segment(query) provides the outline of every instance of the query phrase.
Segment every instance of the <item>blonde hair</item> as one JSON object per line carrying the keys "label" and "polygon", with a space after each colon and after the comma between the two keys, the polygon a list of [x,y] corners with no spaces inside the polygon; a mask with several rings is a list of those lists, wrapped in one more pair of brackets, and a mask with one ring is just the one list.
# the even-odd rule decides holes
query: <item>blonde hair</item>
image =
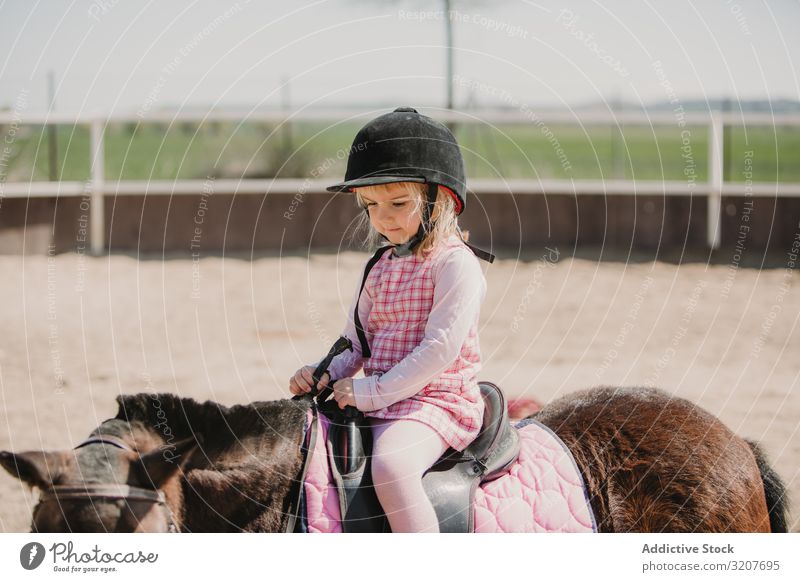
{"label": "blonde hair", "polygon": [[[450,236],[459,232],[455,207],[455,201],[452,195],[442,187],[438,186],[437,196],[431,216],[433,228],[423,236],[422,242],[416,246],[413,252],[418,257],[423,257],[430,253],[441,241],[447,240]],[[372,227],[367,211],[361,213],[356,229],[355,234],[364,232],[363,243],[369,248],[376,248],[385,241],[378,232]],[[399,182],[398,185],[416,202],[417,210],[421,215],[422,207],[427,197],[427,184],[411,182]],[[380,185],[362,187],[354,189],[357,204],[362,210],[366,208],[366,203],[362,196],[362,192],[368,196],[370,192],[385,191],[389,186],[384,184]]]}

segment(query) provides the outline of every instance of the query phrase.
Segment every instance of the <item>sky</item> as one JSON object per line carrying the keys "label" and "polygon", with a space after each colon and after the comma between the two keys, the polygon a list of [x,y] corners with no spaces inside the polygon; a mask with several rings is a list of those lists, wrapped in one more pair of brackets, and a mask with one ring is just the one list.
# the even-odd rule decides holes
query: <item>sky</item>
{"label": "sky", "polygon": [[[363,107],[397,104],[439,108],[446,105],[446,35],[442,1],[407,0],[231,1],[151,0],[0,0],[0,108],[24,108],[29,112],[45,111],[48,106],[48,74],[55,80],[55,111],[62,113],[146,112],[158,109],[250,108]],[[620,100],[633,104],[696,99],[800,99],[798,64],[800,53],[800,1],[713,0],[689,1],[622,0],[557,2],[517,0],[474,1],[453,0],[454,89],[456,107],[520,103],[536,106],[569,107]]]}

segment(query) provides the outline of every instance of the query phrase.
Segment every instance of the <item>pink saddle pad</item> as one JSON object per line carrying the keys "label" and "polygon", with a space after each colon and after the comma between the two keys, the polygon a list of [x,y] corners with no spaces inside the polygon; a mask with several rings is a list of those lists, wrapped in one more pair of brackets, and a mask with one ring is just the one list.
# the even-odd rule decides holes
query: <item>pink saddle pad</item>
{"label": "pink saddle pad", "polygon": [[[571,454],[560,439],[546,427],[535,421],[527,420],[518,425],[521,445],[519,459],[504,475],[492,481],[482,484],[476,492],[474,508],[475,531],[479,533],[522,532],[595,532],[597,527],[588,501],[583,481]],[[325,446],[329,423],[328,419],[320,414],[317,438],[304,484],[307,530],[314,533],[341,533],[338,494],[332,482]],[[308,412],[308,424],[312,420]]]}

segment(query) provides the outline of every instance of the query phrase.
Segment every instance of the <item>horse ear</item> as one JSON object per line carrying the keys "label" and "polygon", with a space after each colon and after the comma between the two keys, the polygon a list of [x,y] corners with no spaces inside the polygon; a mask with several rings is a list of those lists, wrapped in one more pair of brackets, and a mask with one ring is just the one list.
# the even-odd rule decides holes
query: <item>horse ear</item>
{"label": "horse ear", "polygon": [[147,484],[151,484],[156,488],[160,488],[176,474],[178,470],[184,468],[191,457],[198,447],[200,439],[190,437],[167,447],[163,446],[140,457],[135,466],[136,476]]}
{"label": "horse ear", "polygon": [[0,451],[0,463],[9,473],[33,487],[44,489],[49,488],[63,472],[65,467],[65,452],[50,452],[34,451],[15,454],[7,451]]}

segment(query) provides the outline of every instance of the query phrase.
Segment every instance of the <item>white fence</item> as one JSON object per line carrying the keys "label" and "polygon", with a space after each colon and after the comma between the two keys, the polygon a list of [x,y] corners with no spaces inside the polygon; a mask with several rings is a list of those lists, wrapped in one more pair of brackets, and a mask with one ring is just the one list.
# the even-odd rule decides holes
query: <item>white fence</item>
{"label": "white fence", "polygon": [[[104,132],[108,123],[160,123],[228,121],[265,122],[280,124],[305,121],[366,120],[374,116],[374,112],[355,113],[351,110],[319,110],[293,113],[215,111],[204,114],[185,112],[152,112],[143,117],[137,115],[91,116],[66,116],[55,114],[21,114],[10,112],[0,113],[0,124],[32,125],[83,124],[90,127],[91,177],[87,182],[66,181],[54,182],[0,182],[0,198],[55,197],[90,197],[90,236],[92,253],[101,254],[105,249],[104,197],[118,195],[164,195],[201,194],[204,184],[203,180],[135,181],[106,181],[104,171]],[[476,193],[512,192],[516,195],[689,195],[706,195],[708,208],[707,244],[714,249],[720,246],[721,196],[800,197],[800,183],[733,183],[724,181],[723,139],[725,125],[800,126],[800,115],[775,115],[763,113],[684,113],[680,118],[688,126],[706,125],[708,134],[708,181],[697,183],[690,190],[685,181],[644,180],[470,180],[469,189]],[[677,126],[676,116],[669,113],[560,113],[536,114],[535,120],[548,125],[567,124],[582,126],[603,125]],[[307,193],[323,192],[329,181],[309,181],[301,179],[235,179],[214,181],[214,194],[292,194],[302,190]],[[436,111],[436,119],[464,124],[532,124],[531,114],[519,111],[470,110],[466,111]]]}

